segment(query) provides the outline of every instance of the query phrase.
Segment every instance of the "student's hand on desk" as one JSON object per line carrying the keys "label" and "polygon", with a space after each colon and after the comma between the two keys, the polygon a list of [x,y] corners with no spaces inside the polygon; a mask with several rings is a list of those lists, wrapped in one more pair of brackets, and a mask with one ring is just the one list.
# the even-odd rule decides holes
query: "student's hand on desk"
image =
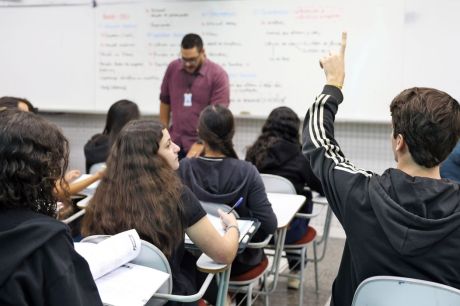
{"label": "student's hand on desk", "polygon": [[224,226],[226,228],[229,226],[234,225],[238,226],[238,224],[236,218],[233,213],[227,213],[220,209],[218,209],[218,212]]}
{"label": "student's hand on desk", "polygon": [[81,176],[81,172],[79,170],[73,169],[75,170],[70,170],[65,174],[64,178],[66,182],[70,182],[77,178]]}
{"label": "student's hand on desk", "polygon": [[347,37],[347,33],[343,31],[342,36],[341,47],[339,53],[330,53],[326,56],[320,59],[320,66],[324,71],[326,76],[327,84],[335,86],[341,89],[343,85],[345,76],[345,67],[344,62],[345,52]]}
{"label": "student's hand on desk", "polygon": [[200,156],[204,149],[204,144],[194,143],[188,152],[186,157],[189,158],[195,158]]}

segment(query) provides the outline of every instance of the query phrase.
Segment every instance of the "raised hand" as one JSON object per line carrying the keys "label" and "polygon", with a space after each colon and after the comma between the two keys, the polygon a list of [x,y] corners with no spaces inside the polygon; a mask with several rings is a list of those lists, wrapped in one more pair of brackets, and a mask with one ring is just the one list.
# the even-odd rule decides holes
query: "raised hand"
{"label": "raised hand", "polygon": [[326,81],[328,85],[332,85],[337,87],[341,89],[343,85],[345,76],[345,66],[344,61],[346,45],[347,37],[347,33],[343,31],[342,36],[341,47],[339,53],[330,53],[326,56],[320,59],[320,67],[324,70],[326,77]]}

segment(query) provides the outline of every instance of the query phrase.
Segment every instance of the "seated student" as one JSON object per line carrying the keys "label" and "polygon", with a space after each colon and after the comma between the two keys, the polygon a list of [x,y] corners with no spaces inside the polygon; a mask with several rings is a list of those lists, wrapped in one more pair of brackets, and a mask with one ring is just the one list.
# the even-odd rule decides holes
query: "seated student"
{"label": "seated student", "polygon": [[68,143],[57,127],[36,115],[16,110],[1,110],[0,116],[0,234],[0,305],[102,305],[96,286],[86,261],[75,252],[67,226],[54,218],[56,212],[55,183],[62,179],[68,160]]}
{"label": "seated student", "polygon": [[87,208],[83,221],[82,232],[83,236],[97,234],[114,234],[133,228],[137,230],[141,238],[153,243],[163,252],[168,259],[172,269],[174,294],[195,294],[196,290],[193,273],[194,267],[180,267],[184,251],[184,234],[186,233],[195,244],[215,261],[221,263],[231,263],[235,256],[238,246],[238,230],[235,217],[231,214],[221,214],[221,218],[227,229],[226,233],[223,237],[215,230],[198,201],[191,191],[181,183],[175,171],[179,166],[178,155],[179,147],[172,142],[167,129],[158,122],[150,120],[135,120],[128,123],[119,134],[112,148],[108,159],[106,172]]}
{"label": "seated student", "polygon": [[[300,212],[305,213],[311,213],[313,207],[311,191],[305,190],[304,187],[307,186],[316,191],[322,193],[321,185],[319,181],[312,172],[310,164],[301,151],[300,137],[299,135],[300,121],[297,115],[292,109],[283,106],[272,110],[262,128],[262,133],[247,151],[246,160],[254,164],[260,173],[272,174],[281,176],[289,180],[295,187],[297,194],[305,195],[307,199],[305,205],[301,208]],[[296,218],[290,224],[286,236],[286,243],[293,243],[301,238],[307,231],[309,220]],[[300,270],[300,266],[297,261],[288,259],[288,263],[292,273],[296,273]],[[288,280],[288,287],[292,289],[298,289],[301,281],[295,277]]]}
{"label": "seated student", "polygon": [[97,163],[105,162],[110,152],[110,148],[116,137],[126,123],[132,120],[139,119],[140,113],[137,104],[128,100],[120,100],[111,105],[107,114],[106,123],[102,134],[93,135],[89,141],[84,145],[84,151],[86,162],[86,173],[89,173],[91,166]]}
{"label": "seated student", "polygon": [[[69,196],[77,194],[93,183],[99,180],[104,175],[104,170],[99,171],[93,175],[77,182],[70,182],[81,175],[79,170],[70,170],[65,175],[63,180],[57,182],[55,191],[59,200],[63,202],[64,206],[58,213],[58,219],[62,219],[70,215],[73,211],[73,207],[69,205]],[[12,97],[2,97],[0,100],[0,110],[2,107],[10,109],[18,109],[25,112],[32,112],[36,113],[36,109],[29,100]]]}
{"label": "seated student", "polygon": [[448,285],[460,289],[460,192],[459,185],[440,178],[439,165],[447,156],[456,144],[460,135],[460,105],[455,99],[441,91],[429,88],[412,88],[402,91],[390,104],[393,130],[392,145],[397,167],[388,169],[381,175],[357,168],[346,159],[334,137],[334,118],[343,97],[340,89],[344,81],[344,55],[347,36],[343,33],[341,53],[328,55],[320,60],[326,76],[326,85],[305,116],[303,153],[310,159],[313,170],[320,180],[329,203],[345,231],[347,238],[339,271],[333,285],[331,305],[351,305],[354,293],[360,283],[368,277],[379,275],[392,275],[432,281]]}
{"label": "seated student", "polygon": [[31,102],[26,99],[21,98],[4,96],[0,98],[0,109],[1,107],[12,108],[17,108],[23,111],[37,113],[37,109],[31,104]]}
{"label": "seated student", "polygon": [[460,183],[460,143],[459,141],[453,150],[449,155],[442,163],[440,169],[440,174],[442,178],[444,178],[449,179],[458,183]]}
{"label": "seated student", "polygon": [[[267,198],[262,180],[256,168],[248,162],[239,160],[233,148],[234,120],[231,111],[220,105],[212,105],[205,108],[200,115],[198,127],[198,134],[204,145],[204,150],[201,157],[195,158],[185,158],[180,162],[179,173],[183,181],[201,201],[220,203],[232,205],[242,196],[244,201],[236,210],[240,217],[253,217],[258,219],[262,224],[253,239],[262,240],[269,234],[273,234],[277,227],[277,219]],[[231,275],[235,276],[248,271],[264,259],[263,249],[246,249],[243,253],[238,255],[232,265]]]}

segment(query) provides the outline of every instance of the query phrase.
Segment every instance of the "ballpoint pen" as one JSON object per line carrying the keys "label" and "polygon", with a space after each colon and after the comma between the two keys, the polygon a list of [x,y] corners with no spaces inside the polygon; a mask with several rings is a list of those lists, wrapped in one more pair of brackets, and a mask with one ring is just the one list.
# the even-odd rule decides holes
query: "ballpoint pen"
{"label": "ballpoint pen", "polygon": [[243,201],[243,197],[240,197],[237,201],[231,208],[227,213],[228,214],[230,213],[235,209],[240,206]]}

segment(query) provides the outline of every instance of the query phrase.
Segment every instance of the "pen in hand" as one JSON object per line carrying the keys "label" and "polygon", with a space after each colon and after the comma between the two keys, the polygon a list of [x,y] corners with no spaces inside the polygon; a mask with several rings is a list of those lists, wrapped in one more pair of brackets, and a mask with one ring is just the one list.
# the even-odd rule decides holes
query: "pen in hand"
{"label": "pen in hand", "polygon": [[240,197],[237,201],[231,208],[227,213],[228,214],[229,214],[235,209],[239,207],[243,201],[243,197]]}

